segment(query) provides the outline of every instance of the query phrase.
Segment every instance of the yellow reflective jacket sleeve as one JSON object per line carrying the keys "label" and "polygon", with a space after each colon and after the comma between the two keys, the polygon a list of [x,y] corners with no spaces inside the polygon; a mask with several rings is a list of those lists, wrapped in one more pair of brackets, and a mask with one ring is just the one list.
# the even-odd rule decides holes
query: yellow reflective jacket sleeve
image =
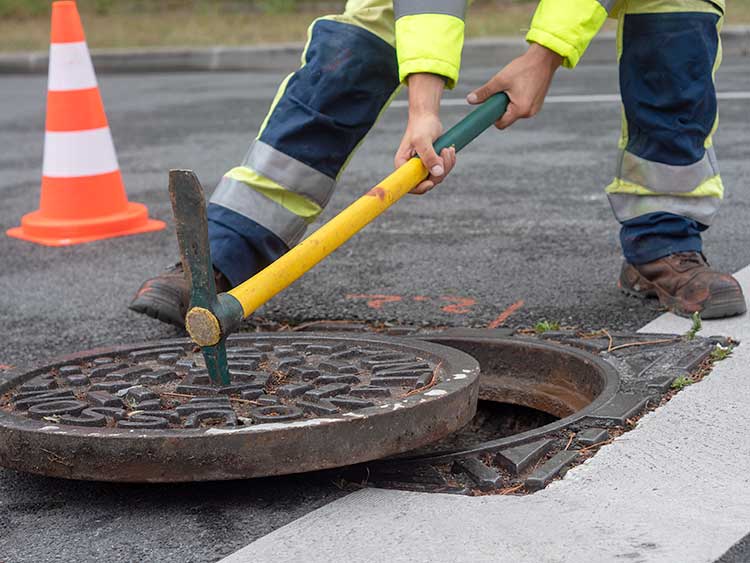
{"label": "yellow reflective jacket sleeve", "polygon": [[430,73],[442,76],[446,79],[446,88],[453,88],[458,80],[464,37],[464,20],[467,0],[394,0],[396,46],[399,68],[399,77],[402,82],[412,73]]}
{"label": "yellow reflective jacket sleeve", "polygon": [[563,57],[563,66],[570,68],[575,67],[591,41],[607,19],[609,10],[614,6],[616,0],[541,0],[536,10],[526,37],[526,41],[537,43],[554,51]]}

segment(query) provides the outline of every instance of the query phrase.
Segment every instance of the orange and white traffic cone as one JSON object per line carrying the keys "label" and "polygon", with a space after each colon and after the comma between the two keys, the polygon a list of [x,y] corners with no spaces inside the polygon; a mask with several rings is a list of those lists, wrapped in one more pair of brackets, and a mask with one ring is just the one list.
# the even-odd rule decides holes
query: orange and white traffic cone
{"label": "orange and white traffic cone", "polygon": [[7,230],[9,236],[49,246],[65,246],[108,238],[160,230],[166,226],[163,222],[149,219],[147,209],[143,204],[128,202],[113,142],[77,7],[74,1],[53,1],[46,126],[40,205],[38,210],[23,216],[20,227]]}

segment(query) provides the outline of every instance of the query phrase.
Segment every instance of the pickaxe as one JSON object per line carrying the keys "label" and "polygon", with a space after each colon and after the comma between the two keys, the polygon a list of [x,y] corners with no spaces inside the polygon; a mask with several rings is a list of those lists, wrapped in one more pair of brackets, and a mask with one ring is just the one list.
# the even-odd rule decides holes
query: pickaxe
{"label": "pickaxe", "polygon": [[[186,316],[186,328],[194,343],[201,347],[212,384],[228,385],[230,381],[225,344],[227,337],[237,329],[242,321],[273,297],[294,282],[339,247],[427,177],[428,172],[419,158],[414,157],[280,258],[251,278],[228,292],[217,295],[215,285],[209,246],[205,200],[202,188],[195,174],[188,170],[171,170],[169,187],[183,267],[191,290],[190,308]],[[505,93],[499,93],[484,102],[437,140],[434,146],[438,154],[445,148],[453,146],[460,151],[504,114],[509,101]]]}

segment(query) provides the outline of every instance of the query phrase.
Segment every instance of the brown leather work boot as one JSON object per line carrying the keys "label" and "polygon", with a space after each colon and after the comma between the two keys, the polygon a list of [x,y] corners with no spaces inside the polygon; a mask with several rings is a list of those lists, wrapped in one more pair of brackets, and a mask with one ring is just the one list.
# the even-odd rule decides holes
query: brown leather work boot
{"label": "brown leather work boot", "polygon": [[[184,328],[184,320],[189,306],[190,294],[189,289],[181,263],[178,263],[157,276],[144,282],[129,307],[133,311],[147,315],[160,321]],[[225,292],[231,289],[231,284],[223,274],[215,270],[214,273],[217,292]]]}
{"label": "brown leather work boot", "polygon": [[718,272],[711,269],[702,253],[686,252],[671,255],[645,264],[635,265],[624,262],[621,272],[618,285],[623,292],[640,298],[657,297],[662,305],[680,316],[688,317],[698,311],[703,319],[719,318],[739,315],[746,312],[746,302],[740,285],[731,275]]}

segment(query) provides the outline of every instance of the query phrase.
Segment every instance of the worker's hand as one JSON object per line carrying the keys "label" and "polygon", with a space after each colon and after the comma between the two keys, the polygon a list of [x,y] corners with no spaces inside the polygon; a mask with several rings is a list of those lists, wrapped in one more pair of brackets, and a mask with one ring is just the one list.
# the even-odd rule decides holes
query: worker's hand
{"label": "worker's hand", "polygon": [[433,143],[442,133],[443,128],[437,115],[425,115],[412,117],[410,114],[408,125],[400,146],[395,156],[394,162],[397,169],[413,157],[419,156],[431,175],[410,192],[414,194],[422,195],[440,183],[453,168],[456,161],[456,155],[455,148],[445,148],[438,156],[433,147]]}
{"label": "worker's hand", "polygon": [[404,164],[413,157],[419,156],[429,173],[429,177],[410,192],[422,195],[440,183],[453,168],[456,161],[455,148],[445,148],[439,156],[433,149],[433,142],[444,132],[439,117],[439,110],[444,84],[442,77],[430,74],[413,74],[408,77],[409,95],[409,116],[406,130],[399,148],[395,156],[394,163],[397,168]]}
{"label": "worker's hand", "polygon": [[493,94],[504,91],[508,95],[510,102],[504,115],[494,125],[499,129],[505,129],[511,125],[520,118],[527,118],[536,115],[541,109],[555,72],[562,63],[562,57],[553,51],[533,42],[528,49],[525,54],[515,59],[489,80],[486,84],[470,93],[467,97],[467,101],[471,104],[478,104],[483,102]]}

